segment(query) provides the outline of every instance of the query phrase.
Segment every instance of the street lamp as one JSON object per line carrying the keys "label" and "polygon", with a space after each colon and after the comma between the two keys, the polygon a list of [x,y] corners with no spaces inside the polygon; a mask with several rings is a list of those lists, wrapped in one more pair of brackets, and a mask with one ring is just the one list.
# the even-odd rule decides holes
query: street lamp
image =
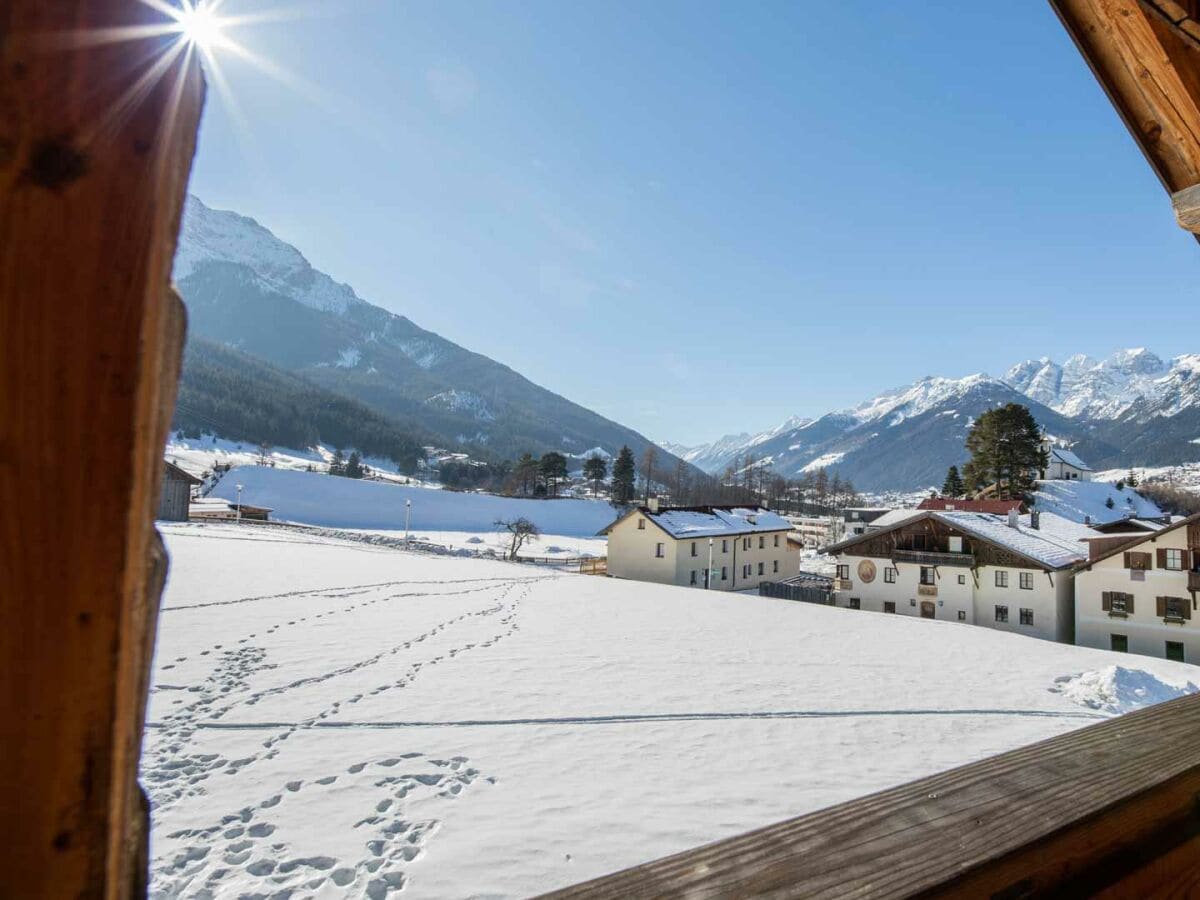
{"label": "street lamp", "polygon": [[708,544],[708,567],[705,579],[705,589],[708,590],[711,584],[713,568],[713,558],[714,538],[710,537]]}
{"label": "street lamp", "polygon": [[406,499],[405,535],[405,546],[408,547],[410,542],[410,527],[411,505],[412,507],[411,499]]}
{"label": "street lamp", "polygon": [[240,483],[236,485],[237,496],[236,505],[236,521],[240,523],[241,517],[241,496],[244,486]]}

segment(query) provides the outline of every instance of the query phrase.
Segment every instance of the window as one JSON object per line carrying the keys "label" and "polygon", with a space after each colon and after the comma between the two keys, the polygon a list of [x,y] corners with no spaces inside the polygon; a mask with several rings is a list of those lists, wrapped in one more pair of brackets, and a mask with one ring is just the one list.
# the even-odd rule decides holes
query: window
{"label": "window", "polygon": [[861,603],[860,598],[849,598],[849,609],[861,609]]}
{"label": "window", "polygon": [[751,538],[746,536],[743,540],[743,550],[747,551],[751,549]]}
{"label": "window", "polygon": [[1034,576],[1032,572],[1019,572],[1019,588],[1025,590],[1033,590],[1033,580]]}
{"label": "window", "polygon": [[1161,567],[1170,570],[1178,571],[1184,569],[1183,556],[1183,550],[1172,548],[1165,548],[1160,550],[1161,562]]}
{"label": "window", "polygon": [[1032,626],[1034,623],[1034,615],[1032,609],[1024,608],[1019,608],[1019,621],[1021,625],[1025,625]]}
{"label": "window", "polygon": [[916,607],[916,600],[912,598],[910,598],[910,606],[912,607]]}
{"label": "window", "polygon": [[751,576],[752,568],[750,564],[743,564],[743,577],[748,578]]}
{"label": "window", "polygon": [[774,559],[773,564],[773,573],[779,573],[779,561]]}
{"label": "window", "polygon": [[839,564],[837,567],[837,578],[842,579],[849,579],[850,568],[849,564]]}
{"label": "window", "polygon": [[883,605],[883,609],[884,613],[896,613],[895,602],[891,601],[885,601]]}
{"label": "window", "polygon": [[760,576],[764,575],[764,562],[760,561],[757,566],[757,574]]}
{"label": "window", "polygon": [[1166,659],[1181,662],[1185,662],[1184,644],[1180,642],[1166,641],[1165,644],[1165,655]]}
{"label": "window", "polygon": [[1186,620],[1191,618],[1191,610],[1189,601],[1184,598],[1167,596],[1157,598],[1157,614],[1164,619]]}
{"label": "window", "polygon": [[1001,623],[1007,623],[1009,619],[1008,612],[1008,607],[1004,605],[995,605],[995,621]]}
{"label": "window", "polygon": [[1147,552],[1142,552],[1126,551],[1124,554],[1124,567],[1129,569],[1146,570],[1151,569],[1151,554]]}
{"label": "window", "polygon": [[995,573],[995,587],[1007,588],[1009,583],[1008,580],[1008,572],[1004,570],[997,570]]}
{"label": "window", "polygon": [[697,571],[693,569],[690,572],[690,584],[694,586],[697,584]]}
{"label": "window", "polygon": [[664,558],[664,544],[660,542],[661,543],[656,543],[656,552],[655,554],[656,558]]}
{"label": "window", "polygon": [[965,585],[966,581],[966,576],[963,574],[959,574],[957,578],[958,584]]}
{"label": "window", "polygon": [[1102,592],[1102,610],[1108,612],[1110,616],[1123,617],[1134,613],[1134,596],[1128,593],[1120,592]]}
{"label": "window", "polygon": [[966,614],[965,610],[958,610],[957,617],[958,621],[966,621]]}
{"label": "window", "polygon": [[727,580],[727,567],[723,566],[721,568],[721,580],[723,581]]}
{"label": "window", "polygon": [[724,553],[728,553],[728,540],[723,538],[721,552]]}
{"label": "window", "polygon": [[928,567],[922,566],[920,570],[920,584],[925,585],[931,585],[935,584],[935,573],[933,567]]}
{"label": "window", "polygon": [[885,567],[884,572],[884,579],[885,583],[895,583],[896,579],[896,569],[891,567]]}
{"label": "window", "polygon": [[697,543],[692,541],[691,546],[691,556],[696,558],[697,554]]}
{"label": "window", "polygon": [[765,536],[759,535],[759,549],[765,549]]}
{"label": "window", "polygon": [[780,545],[780,535],[776,534],[774,537],[774,547],[778,548]]}
{"label": "window", "polygon": [[1128,652],[1128,640],[1126,635],[1120,634],[1110,634],[1110,649],[1117,652]]}
{"label": "window", "polygon": [[645,519],[639,518],[637,526],[639,530],[645,530],[646,524]]}

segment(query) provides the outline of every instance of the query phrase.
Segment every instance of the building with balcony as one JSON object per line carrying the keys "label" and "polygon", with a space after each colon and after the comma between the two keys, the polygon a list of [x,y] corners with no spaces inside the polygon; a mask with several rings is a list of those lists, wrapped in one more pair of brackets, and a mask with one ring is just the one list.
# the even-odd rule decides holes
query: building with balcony
{"label": "building with balcony", "polygon": [[967,623],[1068,643],[1074,636],[1074,566],[1088,557],[1085,539],[1094,533],[1088,528],[1058,516],[1034,513],[1023,517],[1014,509],[1005,516],[980,512],[926,510],[886,527],[849,538],[825,549],[837,559],[836,606]]}
{"label": "building with balcony", "polygon": [[1076,644],[1121,651],[1200,664],[1200,615],[1197,611],[1197,600],[1200,593],[1200,513],[1148,532],[1143,530],[1106,534],[1090,541],[1091,551],[1088,560],[1079,566],[1076,575]]}

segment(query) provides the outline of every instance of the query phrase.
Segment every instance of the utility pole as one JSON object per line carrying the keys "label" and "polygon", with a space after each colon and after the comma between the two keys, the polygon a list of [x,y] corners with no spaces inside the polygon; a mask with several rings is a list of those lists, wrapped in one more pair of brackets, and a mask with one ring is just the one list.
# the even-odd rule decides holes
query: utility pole
{"label": "utility pole", "polygon": [[405,547],[408,548],[410,543],[410,527],[411,505],[412,507],[411,499],[406,499],[405,533]]}
{"label": "utility pole", "polygon": [[705,579],[705,589],[708,590],[711,584],[713,568],[713,561],[714,539],[710,536],[708,543],[708,566]]}
{"label": "utility pole", "polygon": [[243,485],[239,482],[236,486],[237,495],[236,504],[236,521],[240,523],[241,517],[241,496],[243,489]]}

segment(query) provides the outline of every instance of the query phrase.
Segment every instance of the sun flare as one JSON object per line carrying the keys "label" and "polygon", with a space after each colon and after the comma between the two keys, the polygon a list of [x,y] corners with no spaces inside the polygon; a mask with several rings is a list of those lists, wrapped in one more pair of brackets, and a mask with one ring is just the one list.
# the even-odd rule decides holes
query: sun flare
{"label": "sun flare", "polygon": [[188,42],[196,46],[204,52],[221,45],[223,20],[216,14],[214,7],[203,0],[197,0],[194,4],[185,2],[177,17],[181,36]]}

